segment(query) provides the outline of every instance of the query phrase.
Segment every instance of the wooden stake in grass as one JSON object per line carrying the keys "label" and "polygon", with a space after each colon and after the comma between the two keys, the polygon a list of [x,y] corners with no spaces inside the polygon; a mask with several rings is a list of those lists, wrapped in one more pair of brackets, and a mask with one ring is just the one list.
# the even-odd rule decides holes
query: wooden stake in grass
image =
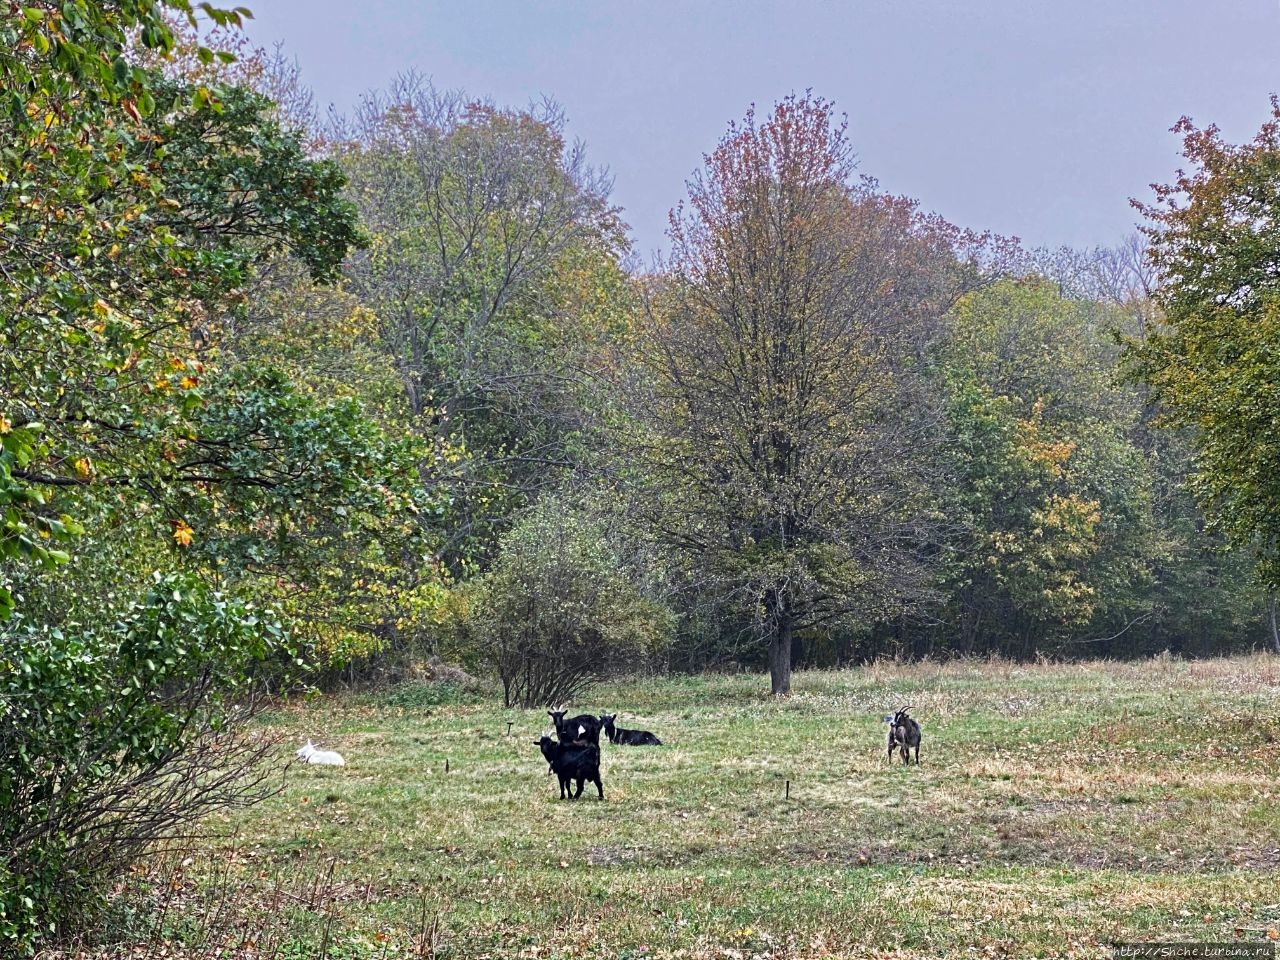
{"label": "wooden stake in grass", "polygon": [[444,770],[445,774],[449,774],[449,762],[448,758],[445,759]]}
{"label": "wooden stake in grass", "polygon": [[789,779],[785,781],[785,799],[789,800],[790,788],[790,783]]}
{"label": "wooden stake in grass", "polygon": [[509,737],[511,734],[511,728],[514,721],[508,720],[507,723],[507,731],[506,735]]}

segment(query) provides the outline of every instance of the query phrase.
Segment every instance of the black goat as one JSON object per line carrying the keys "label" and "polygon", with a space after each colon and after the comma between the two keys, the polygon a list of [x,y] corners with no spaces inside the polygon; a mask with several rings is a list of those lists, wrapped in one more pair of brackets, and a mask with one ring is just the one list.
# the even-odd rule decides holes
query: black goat
{"label": "black goat", "polygon": [[612,744],[643,746],[649,745],[658,746],[662,745],[661,740],[651,732],[640,730],[629,730],[616,727],[614,722],[618,714],[609,715],[605,714],[599,718],[600,727],[606,735]]}
{"label": "black goat", "polygon": [[910,763],[910,750],[914,747],[916,764],[919,765],[919,748],[922,737],[920,725],[908,715],[908,708],[904,706],[895,712],[884,717],[884,722],[889,724],[887,743],[887,759],[891,761],[895,750],[900,750],[903,763]]}
{"label": "black goat", "polygon": [[584,714],[565,720],[565,710],[549,710],[548,713],[554,723],[557,736],[561,743],[587,743],[599,746],[601,720],[594,715]]}
{"label": "black goat", "polygon": [[[534,743],[540,747],[542,754],[558,777],[561,799],[577,799],[581,796],[585,782],[592,782],[598,787],[599,799],[604,800],[602,781],[600,774],[600,747],[591,743],[583,745],[559,743],[552,740],[550,736],[545,735]],[[569,795],[569,783],[576,780],[576,792]]]}

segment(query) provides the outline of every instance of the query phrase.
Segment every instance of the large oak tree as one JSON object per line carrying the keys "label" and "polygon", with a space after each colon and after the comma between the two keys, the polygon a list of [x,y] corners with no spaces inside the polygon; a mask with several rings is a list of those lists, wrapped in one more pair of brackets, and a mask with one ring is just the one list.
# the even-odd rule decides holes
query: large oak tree
{"label": "large oak tree", "polygon": [[673,251],[669,272],[654,282],[652,319],[631,393],[642,425],[627,443],[640,493],[635,508],[660,541],[677,551],[698,581],[747,614],[758,638],[768,646],[773,693],[788,693],[796,632],[851,614],[875,618],[920,595],[928,580],[917,558],[927,521],[923,450],[931,431],[925,398],[910,398],[917,385],[910,362],[968,275],[952,252],[957,236],[907,202],[878,194],[868,183],[853,185],[850,148],[828,102],[808,95],[784,99],[761,121],[750,111],[741,125],[733,125],[689,185],[689,200],[671,215]]}

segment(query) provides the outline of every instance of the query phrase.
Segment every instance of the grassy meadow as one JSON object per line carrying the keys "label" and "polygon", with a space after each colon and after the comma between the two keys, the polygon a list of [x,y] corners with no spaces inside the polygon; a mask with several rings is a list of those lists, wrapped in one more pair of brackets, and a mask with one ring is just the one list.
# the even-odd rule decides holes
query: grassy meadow
{"label": "grassy meadow", "polygon": [[[305,957],[791,957],[1110,956],[1110,942],[1275,940],[1280,923],[1280,659],[1259,655],[1219,660],[1022,666],[999,662],[873,666],[852,671],[799,673],[791,697],[774,701],[759,675],[677,677],[600,685],[577,708],[620,713],[619,725],[652,729],[666,742],[662,748],[603,747],[604,803],[589,784],[578,802],[563,802],[533,741],[547,728],[545,713],[506,710],[451,686],[413,686],[381,695],[320,699],[271,713],[264,726],[286,738],[280,762],[308,737],[347,756],[346,768],[291,766],[278,797],[215,822],[204,850],[137,877],[164,891],[153,910],[116,916],[115,925],[203,955]],[[905,702],[924,726],[921,767],[885,762],[881,715]]]}

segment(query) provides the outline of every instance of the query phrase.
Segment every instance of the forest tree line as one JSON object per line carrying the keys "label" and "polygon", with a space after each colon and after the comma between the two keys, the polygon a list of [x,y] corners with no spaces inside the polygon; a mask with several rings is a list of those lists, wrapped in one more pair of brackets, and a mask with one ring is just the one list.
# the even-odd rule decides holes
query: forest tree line
{"label": "forest tree line", "polygon": [[1256,550],[1229,537],[1197,501],[1194,427],[1163,425],[1132,357],[1163,316],[1159,269],[1142,237],[1110,250],[1044,252],[958,228],[861,176],[833,105],[806,94],[731,126],[671,215],[669,259],[645,267],[633,255],[606,176],[570,141],[556,105],[511,109],[437,88],[408,74],[346,116],[321,117],[288,60],[242,47],[234,64],[203,60],[189,31],[174,58],[134,58],[148,72],[146,114],[127,98],[75,123],[52,104],[28,104],[8,121],[13,169],[6,201],[9,318],[3,392],[12,502],[3,579],[16,612],[4,630],[109,622],[155,571],[192,578],[277,610],[314,665],[354,678],[435,654],[486,671],[538,647],[553,671],[578,669],[570,647],[621,668],[825,665],[889,656],[1119,656],[1220,653],[1270,642],[1268,592],[1254,573]]}

